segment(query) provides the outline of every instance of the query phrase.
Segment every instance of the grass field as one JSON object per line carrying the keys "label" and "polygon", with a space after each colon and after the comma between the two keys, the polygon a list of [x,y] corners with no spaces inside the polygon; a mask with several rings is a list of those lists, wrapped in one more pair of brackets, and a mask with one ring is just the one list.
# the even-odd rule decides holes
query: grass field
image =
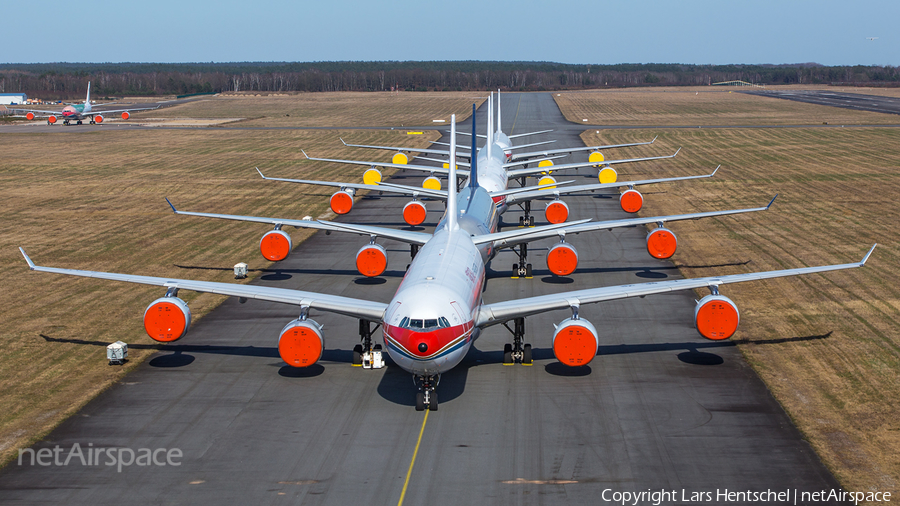
{"label": "grass field", "polygon": [[[386,92],[335,92],[331,93],[304,93],[259,95],[239,93],[205,97],[184,105],[134,115],[135,120],[167,118],[244,118],[235,125],[251,127],[265,126],[270,127],[392,126],[429,126],[437,124],[432,120],[444,120],[449,129],[450,114],[456,113],[460,121],[471,115],[471,104],[484,102],[483,93],[405,92],[394,94]],[[398,111],[403,111],[402,117],[397,115]]]}
{"label": "grass field", "polygon": [[900,327],[900,285],[897,280],[900,240],[892,231],[900,216],[900,130],[871,128],[841,129],[723,129],[591,131],[582,136],[587,144],[627,142],[659,133],[661,147],[685,147],[676,159],[651,169],[636,165],[621,169],[631,176],[688,175],[723,164],[721,171],[710,181],[661,185],[647,189],[643,216],[677,214],[694,210],[762,206],[776,193],[780,194],[771,210],[740,217],[677,223],[670,226],[679,238],[679,250],[672,259],[687,278],[858,261],[873,243],[880,243],[864,269],[725,286],[721,292],[736,302],[743,316],[736,338],[742,351],[846,490],[897,491],[900,477]]}
{"label": "grass field", "polygon": [[[149,302],[162,294],[159,289],[31,273],[16,248],[22,245],[36,262],[55,266],[162,276],[167,275],[217,281],[233,281],[230,271],[184,269],[179,266],[220,265],[225,268],[244,260],[257,274],[269,265],[258,252],[257,243],[269,226],[178,217],[170,212],[164,196],[186,210],[296,218],[326,214],[329,189],[261,180],[252,167],[259,165],[270,176],[315,179],[361,181],[362,167],[306,161],[299,149],[324,157],[358,158],[389,161],[392,152],[344,148],[338,136],[367,144],[424,146],[439,136],[435,131],[409,137],[404,131],[277,130],[243,131],[216,129],[164,130],[96,130],[91,132],[39,134],[3,134],[3,163],[0,167],[0,187],[5,188],[0,224],[0,260],[8,267],[7,282],[11,295],[0,315],[0,392],[0,463],[16,455],[15,451],[40,437],[152,352],[154,344],[144,332],[140,316]],[[102,346],[84,346],[83,341],[109,343],[120,339],[129,343],[131,362],[124,368],[107,366]],[[202,316],[222,300],[219,296],[182,293],[195,316]],[[295,244],[309,233],[290,229]]]}
{"label": "grass field", "polygon": [[[738,92],[732,87],[704,87],[682,88],[648,88],[637,90],[629,89],[555,93],[554,98],[567,119],[579,123],[586,119],[588,124],[607,125],[640,126],[648,125],[669,126],[782,125],[819,125],[826,123],[833,125],[865,125],[900,124],[900,115],[877,113],[808,104],[781,99],[756,96]],[[874,94],[881,94],[898,93],[893,90],[877,90]]]}

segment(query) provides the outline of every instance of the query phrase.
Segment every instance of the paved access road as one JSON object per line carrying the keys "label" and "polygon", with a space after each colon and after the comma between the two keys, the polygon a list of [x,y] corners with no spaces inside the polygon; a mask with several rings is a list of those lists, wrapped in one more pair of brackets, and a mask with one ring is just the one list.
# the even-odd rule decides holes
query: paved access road
{"label": "paved access road", "polygon": [[785,99],[802,102],[858,110],[894,114],[900,114],[900,98],[887,97],[854,93],[835,92],[826,90],[793,90],[789,91],[767,90],[742,91],[748,94]]}
{"label": "paved access road", "polygon": [[[440,411],[427,414],[415,411],[412,377],[396,367],[369,372],[349,366],[352,345],[357,342],[357,321],[318,312],[311,316],[325,325],[326,351],[322,362],[306,370],[291,369],[279,359],[276,344],[280,328],[299,314],[296,307],[231,299],[196,325],[186,338],[154,357],[63,424],[36,448],[70,447],[178,448],[183,454],[179,466],[113,468],[101,466],[20,466],[14,462],[0,473],[0,496],[9,504],[398,504],[404,492],[404,504],[602,504],[604,490],[684,492],[818,490],[838,486],[733,345],[704,341],[692,327],[693,293],[678,293],[583,307],[580,314],[597,325],[603,345],[590,366],[572,370],[556,363],[551,348],[552,325],[569,316],[565,310],[527,318],[528,339],[535,347],[535,366],[502,366],[501,350],[510,335],[501,325],[488,329],[462,364],[443,378],[439,386]],[[633,228],[570,238],[580,251],[581,267],[569,278],[551,278],[542,262],[552,239],[531,246],[534,280],[508,279],[515,255],[503,251],[492,262],[484,300],[493,301],[595,286],[677,278],[673,264],[651,259],[644,249],[645,229]],[[318,233],[256,282],[387,301],[398,286],[409,259],[407,246],[387,242],[391,262],[384,277],[368,280],[354,273],[354,255],[366,240],[354,235]],[[576,130],[564,121],[549,93],[503,95],[503,123],[508,134],[562,127],[558,131],[519,142],[556,138],[558,147],[582,145]],[[375,196],[363,199],[345,221],[403,225],[399,215],[406,198]],[[573,218],[625,217],[615,199],[599,196],[569,198]],[[218,265],[192,265],[188,257],[184,267],[165,274],[190,278],[191,267],[228,269],[239,259],[223,257]],[[443,204],[430,203],[427,225],[434,226],[442,212]],[[410,184],[422,176],[400,173],[394,178]],[[94,343],[100,361],[105,343]],[[517,222],[517,213],[509,212],[507,222]]]}

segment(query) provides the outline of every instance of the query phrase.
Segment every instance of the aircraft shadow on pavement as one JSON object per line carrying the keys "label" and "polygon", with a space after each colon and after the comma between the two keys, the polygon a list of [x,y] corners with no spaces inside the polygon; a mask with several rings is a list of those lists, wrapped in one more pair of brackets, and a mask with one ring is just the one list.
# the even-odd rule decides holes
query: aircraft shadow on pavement
{"label": "aircraft shadow on pavement", "polygon": [[[626,272],[634,272],[637,277],[653,279],[660,279],[667,278],[668,274],[659,271],[669,271],[676,270],[677,266],[648,266],[648,267],[582,268],[577,268],[574,274]],[[570,278],[562,276],[556,276],[551,273],[549,269],[533,269],[533,275],[535,278],[542,276],[541,281],[545,283],[556,284],[567,284],[573,282]],[[492,268],[493,259],[486,267],[486,279],[508,278],[511,274],[511,270],[505,270],[497,271]]]}
{"label": "aircraft shadow on pavement", "polygon": [[[359,271],[352,269],[288,269],[264,268],[262,269],[248,269],[248,272],[258,272],[267,273],[259,278],[269,281],[270,280],[283,280],[290,279],[292,274],[330,275],[349,276],[360,276]],[[233,271],[234,267],[198,266],[192,266],[173,264],[176,268],[192,270],[200,270]],[[392,277],[401,278],[405,276],[406,270],[387,270],[379,277]]]}

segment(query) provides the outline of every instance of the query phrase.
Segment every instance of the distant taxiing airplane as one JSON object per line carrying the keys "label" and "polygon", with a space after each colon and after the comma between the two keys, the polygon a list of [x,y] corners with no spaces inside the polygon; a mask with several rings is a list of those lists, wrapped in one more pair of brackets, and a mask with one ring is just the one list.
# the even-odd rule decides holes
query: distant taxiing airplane
{"label": "distant taxiing airplane", "polygon": [[[490,303],[482,300],[486,266],[497,235],[487,231],[497,212],[488,192],[477,184],[477,160],[473,160],[471,183],[457,194],[456,185],[450,184],[446,212],[433,234],[408,233],[424,237],[424,243],[390,302],[384,302],[282,288],[133,275],[38,266],[19,248],[31,270],[165,287],[166,295],[152,302],[144,314],[144,328],[153,340],[169,343],[182,337],[190,327],[191,313],[186,303],[176,296],[181,289],[284,303],[299,307],[299,317],[289,322],[280,332],[278,340],[279,355],[291,367],[309,367],[321,358],[324,347],[323,326],[308,317],[312,309],[358,318],[361,343],[354,348],[353,365],[360,363],[362,354],[381,356],[381,345],[373,343],[372,323],[380,324],[387,353],[399,367],[411,373],[417,387],[416,410],[438,410],[437,388],[441,374],[457,366],[486,327],[513,322],[513,340],[504,346],[503,363],[533,363],[532,346],[525,343],[525,318],[539,313],[569,309],[572,315],[558,324],[550,339],[555,356],[564,366],[586,366],[597,354],[600,337],[595,327],[578,313],[581,305],[707,287],[712,293],[699,299],[693,315],[699,334],[711,340],[727,339],[735,333],[740,319],[736,304],[718,292],[722,284],[862,267],[874,249],[874,245],[860,262],[693,279],[685,279],[592,288]],[[455,115],[451,117],[450,180],[456,181]],[[361,233],[366,226],[331,223],[331,227]],[[503,232],[508,239],[511,233],[529,233],[532,230]],[[561,228],[572,224],[552,225]]]}
{"label": "distant taxiing airplane", "polygon": [[64,125],[68,125],[74,121],[77,125],[81,125],[84,119],[90,119],[90,124],[101,123],[105,120],[104,115],[109,115],[117,113],[121,113],[122,119],[130,119],[130,112],[156,109],[160,106],[153,107],[135,108],[93,111],[90,97],[90,89],[91,83],[88,81],[87,94],[84,103],[67,105],[60,111],[48,111],[32,109],[12,109],[13,111],[24,113],[27,120],[32,120],[38,117],[46,117],[48,125],[55,124],[61,117]]}

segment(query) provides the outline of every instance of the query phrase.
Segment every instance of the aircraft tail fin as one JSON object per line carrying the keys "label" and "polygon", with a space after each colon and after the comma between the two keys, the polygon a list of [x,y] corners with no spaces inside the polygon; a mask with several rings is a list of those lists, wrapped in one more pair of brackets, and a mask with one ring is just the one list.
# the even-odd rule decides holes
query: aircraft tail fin
{"label": "aircraft tail fin", "polygon": [[454,113],[451,117],[451,135],[450,150],[449,167],[450,171],[448,179],[448,197],[446,210],[447,216],[447,224],[448,230],[452,231],[458,228],[457,178],[456,151],[456,117]]}
{"label": "aircraft tail fin", "polygon": [[474,188],[478,186],[477,175],[477,162],[476,139],[475,130],[476,132],[476,107],[473,103],[472,124],[472,152],[471,164],[469,174],[469,187]]}

